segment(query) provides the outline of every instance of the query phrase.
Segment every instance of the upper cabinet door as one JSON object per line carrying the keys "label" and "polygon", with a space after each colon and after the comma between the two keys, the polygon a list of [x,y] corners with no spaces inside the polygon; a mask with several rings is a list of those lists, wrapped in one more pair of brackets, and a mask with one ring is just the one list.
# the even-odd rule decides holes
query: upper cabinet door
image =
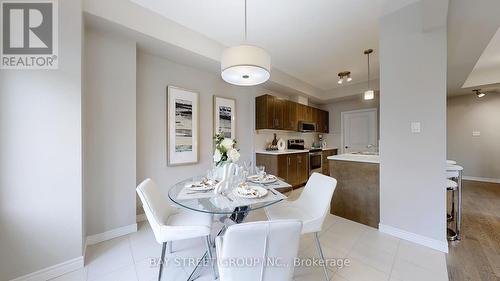
{"label": "upper cabinet door", "polygon": [[329,133],[329,112],[327,111],[322,111],[322,123],[323,128],[322,132],[325,133]]}
{"label": "upper cabinet door", "polygon": [[303,121],[309,122],[313,122],[313,108],[309,106],[306,106],[306,111],[305,120]]}
{"label": "upper cabinet door", "polygon": [[297,113],[297,103],[290,101],[285,101],[284,114],[284,128],[285,130],[296,131],[298,130]]}
{"label": "upper cabinet door", "polygon": [[316,124],[316,132],[319,132],[319,126],[318,126],[320,122],[319,118],[320,116],[320,110],[316,108],[311,108],[312,116],[312,123]]}
{"label": "upper cabinet door", "polygon": [[275,129],[279,129],[281,130],[285,128],[284,114],[285,108],[286,100],[281,99],[277,98],[274,98],[274,124],[273,128]]}
{"label": "upper cabinet door", "polygon": [[257,130],[262,129],[269,129],[273,127],[273,110],[272,105],[273,101],[273,97],[268,95],[264,95],[262,96],[256,97],[255,102],[255,127]]}

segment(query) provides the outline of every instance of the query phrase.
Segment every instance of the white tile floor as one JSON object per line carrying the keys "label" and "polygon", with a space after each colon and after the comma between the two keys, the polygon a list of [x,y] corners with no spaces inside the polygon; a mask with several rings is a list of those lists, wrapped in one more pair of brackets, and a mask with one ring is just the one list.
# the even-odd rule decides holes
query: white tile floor
{"label": "white tile floor", "polygon": [[[346,258],[350,260],[350,265],[342,268],[329,267],[331,281],[376,281],[380,280],[401,281],[441,281],[448,280],[445,255],[436,251],[380,233],[375,229],[335,216],[329,215],[320,234],[320,238],[325,256],[329,258]],[[83,269],[58,277],[53,281],[133,281],[156,281],[158,268],[150,265],[150,258],[160,256],[161,248],[155,239],[147,221],[139,224],[139,231],[135,233],[91,246],[87,250],[86,264]],[[204,241],[199,238],[174,243],[172,257],[201,257],[204,252]],[[172,263],[165,268],[163,280],[186,280],[193,267],[188,265],[183,267]],[[324,280],[322,268],[299,267],[295,269],[294,280],[301,281]],[[318,257],[312,235],[306,235],[302,237],[299,253],[299,257]],[[252,221],[265,219],[263,211],[256,211],[248,217],[246,221]],[[202,281],[213,280],[211,272],[208,268],[203,270],[202,276],[196,280]]]}

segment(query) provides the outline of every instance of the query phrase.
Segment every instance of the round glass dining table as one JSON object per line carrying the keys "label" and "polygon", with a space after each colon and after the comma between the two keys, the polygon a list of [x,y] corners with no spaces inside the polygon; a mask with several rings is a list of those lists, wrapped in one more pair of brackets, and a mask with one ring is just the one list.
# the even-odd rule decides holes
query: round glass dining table
{"label": "round glass dining table", "polygon": [[244,200],[241,202],[233,196],[231,190],[230,190],[222,194],[214,194],[213,190],[205,191],[195,191],[187,190],[190,183],[201,180],[203,177],[200,176],[187,179],[177,183],[169,189],[168,194],[169,199],[177,205],[183,208],[198,212],[208,213],[212,214],[229,215],[240,212],[244,212],[246,213],[275,204],[287,198],[275,189],[289,188],[291,186],[285,182],[279,179],[275,182],[270,184],[255,184],[268,190],[268,195],[273,196],[265,200],[255,200],[254,202],[250,199]]}
{"label": "round glass dining table", "polygon": [[[237,224],[243,222],[248,213],[278,203],[287,197],[275,189],[289,188],[292,186],[280,179],[273,183],[267,184],[255,184],[268,190],[267,194],[264,198],[254,199],[244,199],[236,198],[232,192],[228,191],[221,194],[216,194],[211,190],[198,191],[190,189],[190,184],[203,178],[201,176],[187,179],[177,183],[170,188],[168,192],[169,199],[177,205],[181,207],[192,211],[212,214],[217,215],[222,215],[220,220],[225,226],[218,232],[217,236],[223,235],[227,227],[233,224]],[[196,279],[202,264],[207,262],[208,254],[206,251],[203,256],[199,261],[197,265],[188,278],[188,281]]]}

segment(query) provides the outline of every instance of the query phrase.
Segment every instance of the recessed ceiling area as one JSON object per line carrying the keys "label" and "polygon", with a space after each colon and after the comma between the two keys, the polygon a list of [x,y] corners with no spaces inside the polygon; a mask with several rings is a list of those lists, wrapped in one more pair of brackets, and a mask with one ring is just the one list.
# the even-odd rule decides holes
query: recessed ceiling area
{"label": "recessed ceiling area", "polygon": [[[481,71],[496,63],[488,60],[494,60],[494,50],[488,51],[490,43],[496,45],[496,38],[500,24],[500,17],[497,15],[500,10],[500,1],[494,0],[453,0],[449,2],[449,8],[447,28],[448,28],[448,51],[447,84],[448,96],[468,94],[472,94],[472,89],[479,87],[483,89],[495,90],[499,85],[490,85],[486,88],[483,83],[491,83],[487,81],[479,81],[480,77],[475,76]],[[499,45],[491,47],[498,50]]]}
{"label": "recessed ceiling area", "polygon": [[480,57],[464,84],[462,88],[467,88],[500,83],[500,28],[499,28]]}
{"label": "recessed ceiling area", "polygon": [[[388,0],[358,0],[354,1],[336,0],[295,1],[285,0],[247,0],[248,26],[248,43],[257,45],[264,48],[271,54],[273,67],[278,69],[321,90],[329,90],[341,87],[337,82],[337,73],[348,69],[352,72],[353,84],[367,81],[366,57],[362,54],[364,49],[371,48],[376,50],[370,59],[372,64],[371,75],[375,79],[379,76],[378,57],[378,21]],[[142,6],[226,46],[234,46],[244,42],[244,0],[181,0],[133,0],[131,1]],[[409,1],[390,1],[407,3]]]}

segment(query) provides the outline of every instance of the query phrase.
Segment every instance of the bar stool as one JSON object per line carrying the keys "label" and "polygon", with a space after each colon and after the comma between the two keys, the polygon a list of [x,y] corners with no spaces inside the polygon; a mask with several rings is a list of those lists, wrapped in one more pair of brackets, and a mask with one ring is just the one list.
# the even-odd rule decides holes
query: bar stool
{"label": "bar stool", "polygon": [[[461,240],[461,232],[462,202],[462,183],[463,167],[456,165],[448,165],[446,169],[447,185],[447,190],[450,190],[452,193],[452,207],[451,218],[449,215],[448,219],[455,222],[455,228],[454,230],[450,228],[447,229],[448,239],[450,241]],[[455,212],[455,191],[457,191],[457,209]]]}
{"label": "bar stool", "polygon": [[[457,191],[458,185],[458,183],[452,180],[448,179],[447,178],[447,183],[446,188],[447,186],[447,191],[451,191],[452,193],[452,198],[454,199],[454,192]],[[447,214],[447,221],[450,222],[454,220],[455,206],[455,200],[453,200],[452,201],[451,211],[450,214]]]}

